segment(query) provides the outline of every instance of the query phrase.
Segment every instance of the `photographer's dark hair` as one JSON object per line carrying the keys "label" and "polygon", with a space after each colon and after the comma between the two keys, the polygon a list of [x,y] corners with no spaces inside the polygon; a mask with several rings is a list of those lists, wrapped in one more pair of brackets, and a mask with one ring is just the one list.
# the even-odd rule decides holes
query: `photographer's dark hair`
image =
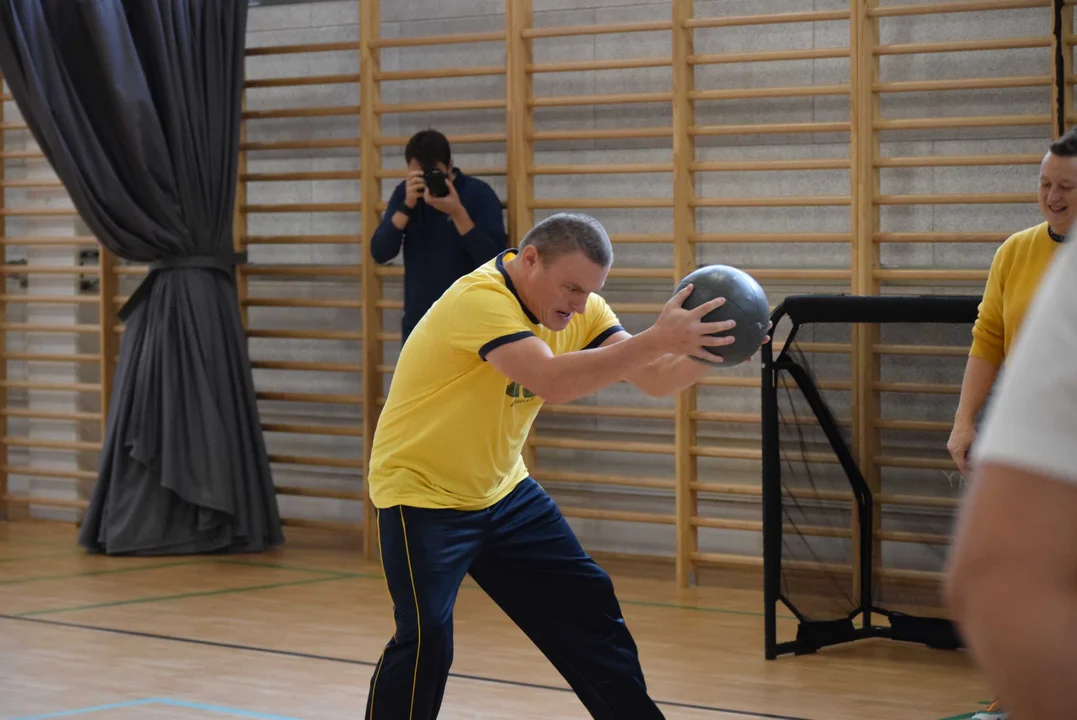
{"label": "photographer's dark hair", "polygon": [[405,162],[409,164],[414,158],[426,169],[433,168],[439,161],[448,167],[451,161],[451,154],[450,145],[446,137],[441,133],[431,128],[417,133],[410,138],[405,149]]}
{"label": "photographer's dark hair", "polygon": [[1055,155],[1061,157],[1077,157],[1077,128],[1074,128],[1063,135],[1057,140],[1052,143],[1049,148],[1050,152]]}
{"label": "photographer's dark hair", "polygon": [[594,218],[586,214],[566,213],[557,213],[543,220],[534,226],[524,237],[520,246],[521,250],[529,245],[535,246],[547,266],[558,257],[577,250],[594,263],[607,268],[611,266],[613,261],[613,252],[611,242],[603,226]]}

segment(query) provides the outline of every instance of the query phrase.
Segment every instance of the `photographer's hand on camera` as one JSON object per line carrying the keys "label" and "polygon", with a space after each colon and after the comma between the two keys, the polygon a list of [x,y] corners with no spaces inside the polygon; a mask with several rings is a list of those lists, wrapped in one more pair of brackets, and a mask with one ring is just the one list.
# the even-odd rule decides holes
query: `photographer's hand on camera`
{"label": "photographer's hand on camera", "polygon": [[426,190],[422,171],[413,171],[408,172],[406,179],[404,204],[411,209],[415,208],[419,199],[423,197]]}
{"label": "photographer's hand on camera", "polygon": [[423,199],[429,206],[449,216],[454,222],[459,233],[463,235],[473,228],[474,224],[467,211],[462,204],[450,177],[445,177],[445,183],[448,189],[448,195],[441,197],[437,197],[431,194],[429,188],[425,189]]}

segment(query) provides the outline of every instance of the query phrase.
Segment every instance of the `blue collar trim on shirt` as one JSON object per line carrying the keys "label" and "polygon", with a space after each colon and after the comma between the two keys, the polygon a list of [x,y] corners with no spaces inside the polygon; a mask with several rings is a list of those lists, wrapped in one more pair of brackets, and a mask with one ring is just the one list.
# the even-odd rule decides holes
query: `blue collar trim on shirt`
{"label": "blue collar trim on shirt", "polygon": [[538,318],[526,307],[504,265],[504,256],[508,253],[514,253],[518,254],[519,250],[515,248],[510,248],[500,252],[496,258],[496,266],[503,277],[507,287],[517,300],[521,308],[530,322],[536,325],[540,324]]}

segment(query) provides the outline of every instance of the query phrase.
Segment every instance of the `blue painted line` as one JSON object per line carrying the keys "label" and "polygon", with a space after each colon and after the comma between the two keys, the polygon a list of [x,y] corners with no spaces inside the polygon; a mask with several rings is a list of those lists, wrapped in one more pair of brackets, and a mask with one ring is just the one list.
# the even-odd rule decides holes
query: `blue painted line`
{"label": "blue painted line", "polygon": [[94,712],[139,706],[145,705],[154,701],[148,699],[142,699],[117,703],[79,708],[71,710],[16,718],[14,720],[43,720],[54,718],[68,717],[78,715]]}
{"label": "blue painted line", "polygon": [[151,698],[148,703],[200,710],[207,712],[250,718],[254,720],[301,720],[296,718],[241,709],[165,698]]}
{"label": "blue painted line", "polygon": [[97,706],[92,706],[45,714],[15,718],[15,720],[47,720],[53,718],[69,717],[102,711],[150,705],[162,705],[204,711],[204,712],[248,718],[252,720],[302,720],[298,718],[262,713],[256,711],[164,698],[147,698],[143,699]]}

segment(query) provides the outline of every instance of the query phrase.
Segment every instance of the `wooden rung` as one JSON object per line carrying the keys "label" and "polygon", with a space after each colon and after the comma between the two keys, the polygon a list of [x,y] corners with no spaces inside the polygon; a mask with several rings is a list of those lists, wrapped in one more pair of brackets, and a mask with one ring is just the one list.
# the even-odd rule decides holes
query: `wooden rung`
{"label": "wooden rung", "polygon": [[269,204],[246,204],[240,206],[240,212],[248,214],[288,213],[299,212],[361,212],[361,203],[291,203]]}
{"label": "wooden rung", "polygon": [[244,81],[244,87],[248,89],[261,88],[343,84],[360,82],[360,73],[348,73],[346,74],[338,74],[314,76],[270,78],[250,80]]}
{"label": "wooden rung", "polygon": [[7,123],[0,122],[0,131],[17,131],[28,130],[27,124],[23,122],[5,122]]}
{"label": "wooden rung", "polygon": [[362,437],[362,427],[355,427],[324,425],[310,425],[263,422],[262,427],[263,432],[271,432],[306,435],[333,436]]}
{"label": "wooden rung", "polygon": [[986,166],[1039,165],[1043,159],[1043,154],[999,154],[995,155],[937,156],[877,158],[874,162],[875,167],[884,168],[903,167],[961,167]]}
{"label": "wooden rung", "polygon": [[0,409],[0,415],[13,418],[64,421],[99,421],[102,417],[100,413],[80,412],[63,413],[37,410],[10,408]]}
{"label": "wooden rung", "polygon": [[267,236],[261,235],[259,236],[243,236],[242,241],[247,245],[289,245],[293,244],[304,245],[343,244],[362,244],[362,236],[356,235],[279,235]]}
{"label": "wooden rung", "polygon": [[985,38],[967,41],[879,45],[872,50],[875,55],[897,55],[983,51],[1045,47],[1052,47],[1052,38],[1048,36],[1035,37],[994,38],[990,39]]}
{"label": "wooden rung", "polygon": [[100,383],[59,383],[9,379],[0,381],[0,387],[12,389],[17,389],[47,391],[78,392],[98,392],[102,389]]}
{"label": "wooden rung", "polygon": [[374,79],[378,81],[397,81],[427,79],[442,79],[504,75],[506,71],[505,65],[489,65],[487,66],[474,66],[393,71],[378,71],[374,73]]}
{"label": "wooden rung", "polygon": [[947,546],[953,543],[953,535],[912,532],[892,531],[880,530],[876,534],[879,540],[885,542],[900,542],[920,544],[920,545],[927,544]]}
{"label": "wooden rung", "polygon": [[960,385],[954,384],[920,383],[878,382],[878,381],[873,384],[873,389],[880,392],[915,394],[930,394],[953,395],[960,394]]}
{"label": "wooden rung", "polygon": [[248,297],[241,300],[241,305],[248,307],[288,307],[358,309],[362,309],[362,300],[357,300],[302,298],[280,298],[258,297]]}
{"label": "wooden rung", "polygon": [[662,515],[653,513],[585,508],[562,505],[560,509],[565,517],[581,519],[601,520],[611,522],[625,522],[674,525],[677,518],[673,515]]}
{"label": "wooden rung", "polygon": [[357,41],[344,41],[340,42],[318,43],[249,47],[245,48],[245,56],[283,55],[290,54],[348,51],[359,51],[361,44]]}
{"label": "wooden rung", "polygon": [[[507,168],[503,167],[488,167],[478,166],[478,167],[468,167],[467,174],[471,176],[503,176],[507,174]],[[394,168],[392,169],[382,169],[375,171],[375,176],[379,178],[391,178],[404,179],[409,171],[405,168]]]}
{"label": "wooden rung", "polygon": [[0,295],[0,302],[16,304],[39,304],[58,305],[81,304],[95,304],[100,302],[100,298],[96,295],[92,296],[84,295],[74,295],[62,296],[25,294],[19,295],[6,295]]}
{"label": "wooden rung", "polygon": [[45,160],[44,152],[31,150],[20,150],[18,151],[0,151],[0,159],[13,159],[36,160]]}
{"label": "wooden rung", "polygon": [[597,140],[616,139],[634,139],[672,137],[672,127],[651,128],[637,128],[586,130],[539,131],[531,133],[528,138],[536,142],[553,141]]}
{"label": "wooden rung", "polygon": [[363,532],[364,526],[360,523],[340,521],[321,520],[302,518],[281,517],[281,525],[284,527],[294,527],[308,529],[313,529],[337,533],[358,533]]}
{"label": "wooden rung", "polygon": [[768,161],[702,161],[690,163],[688,168],[692,171],[702,172],[709,171],[717,172],[734,171],[776,171],[799,170],[823,170],[850,169],[850,159],[836,159],[798,160]]}
{"label": "wooden rung", "polygon": [[951,458],[947,457],[932,458],[892,456],[881,455],[873,457],[873,462],[882,467],[917,469],[929,469],[956,470],[956,466]]}
{"label": "wooden rung", "polygon": [[931,129],[1000,127],[1050,126],[1053,121],[1050,114],[1026,114],[1024,115],[960,117],[918,118],[879,120],[873,121],[873,130],[908,130]]}
{"label": "wooden rung", "polygon": [[831,96],[848,95],[850,91],[850,86],[846,84],[840,85],[825,85],[786,87],[752,88],[701,90],[692,91],[688,93],[689,99],[695,101],[772,98],[803,97]]}
{"label": "wooden rung", "polygon": [[882,355],[893,355],[927,357],[966,357],[969,352],[970,347],[950,346],[934,346],[883,344],[876,344],[872,346],[874,353]]}
{"label": "wooden rung", "polygon": [[362,373],[362,365],[357,363],[322,362],[304,361],[258,360],[253,360],[251,364],[252,368],[261,369],[300,371]]}
{"label": "wooden rung", "polygon": [[874,278],[880,280],[887,280],[930,283],[934,282],[947,281],[982,282],[987,280],[988,270],[950,270],[928,269],[876,269],[873,274]]}
{"label": "wooden rung", "polygon": [[[757,377],[740,377],[717,375],[708,375],[700,379],[696,384],[702,386],[736,388],[746,388],[759,389],[761,380]],[[820,389],[846,392],[852,389],[851,381],[837,381],[823,380],[815,382]]]}
{"label": "wooden rung", "polygon": [[60,363],[81,362],[99,362],[101,358],[96,354],[81,354],[73,353],[69,354],[28,353],[19,353],[10,352],[6,353],[0,353],[0,358],[10,361],[43,362],[56,362]]}
{"label": "wooden rung", "polygon": [[0,102],[12,101],[14,96],[10,93],[2,93],[0,96]]}
{"label": "wooden rung", "polygon": [[726,27],[773,24],[788,24],[846,20],[850,19],[850,11],[824,11],[788,13],[706,18],[692,18],[684,21],[684,28],[703,28]]}
{"label": "wooden rung", "polygon": [[327,171],[256,173],[245,173],[239,176],[241,182],[275,182],[353,180],[357,181],[361,179],[361,174],[359,170],[352,171]]}
{"label": "wooden rung", "polygon": [[988,193],[944,194],[934,194],[902,195],[880,195],[875,198],[874,203],[881,206],[892,205],[945,205],[968,204],[1014,204],[1033,203],[1037,202],[1037,193]]}
{"label": "wooden rung", "polygon": [[915,432],[943,432],[950,433],[954,423],[948,422],[917,421],[881,418],[876,418],[874,422],[874,426],[879,429]]}
{"label": "wooden rung", "polygon": [[240,145],[240,151],[269,151],[311,149],[358,148],[360,143],[360,138],[344,138],[274,141],[245,142]]}
{"label": "wooden rung", "polygon": [[404,103],[390,104],[381,104],[375,108],[375,114],[381,114],[423,113],[443,111],[447,112],[455,111],[491,109],[506,109],[506,99],[493,99],[491,100],[466,100],[431,102]]}
{"label": "wooden rung", "polygon": [[598,94],[590,95],[573,95],[531,98],[526,103],[531,107],[563,107],[578,106],[651,103],[669,103],[672,99],[672,92],[652,92],[645,93]]}
{"label": "wooden rung", "polygon": [[379,38],[371,41],[371,48],[414,47],[436,45],[461,44],[467,44],[485,42],[498,42],[506,40],[505,31],[494,31],[491,32],[421,36],[390,38]]}
{"label": "wooden rung", "polygon": [[266,265],[251,264],[242,267],[247,275],[309,277],[314,276],[337,277],[358,277],[362,275],[361,267],[356,265]]}
{"label": "wooden rung", "polygon": [[689,128],[689,134],[695,136],[714,136],[766,134],[794,134],[844,132],[849,132],[851,128],[850,122],[811,122],[807,123],[775,123],[732,125],[693,126]]}
{"label": "wooden rung", "polygon": [[640,303],[618,302],[611,302],[610,307],[615,313],[622,314],[660,314],[663,310],[665,305],[658,303]]}
{"label": "wooden rung", "polygon": [[846,206],[851,204],[851,198],[847,196],[822,196],[820,197],[768,197],[738,198],[734,197],[712,198],[697,198],[688,202],[691,207],[713,207],[736,208],[767,207],[829,207]]}
{"label": "wooden rung", "polygon": [[562,438],[538,436],[532,436],[529,441],[532,446],[539,447],[605,452],[623,452],[632,453],[673,455],[676,447],[671,443],[637,442],[617,440],[586,440],[574,438]]}
{"label": "wooden rung", "polygon": [[[6,494],[2,497],[4,502],[14,505],[52,507],[78,509],[86,509],[88,505],[88,500],[81,500],[32,496]],[[74,479],[67,476],[63,476],[67,479]]]}
{"label": "wooden rung", "polygon": [[668,31],[672,29],[672,21],[650,21],[644,22],[613,24],[602,24],[537,28],[526,28],[521,34],[523,38],[543,38],[626,33]]}
{"label": "wooden rung", "polygon": [[[506,141],[506,133],[469,133],[467,134],[446,135],[448,140],[451,144],[472,144],[495,143],[502,143]],[[406,145],[410,138],[409,136],[387,136],[374,139],[375,145],[383,147],[386,146],[398,146],[402,147]]]}
{"label": "wooden rung", "polygon": [[347,341],[363,341],[363,336],[362,332],[319,330],[266,329],[247,329],[245,335],[249,338],[290,339]]}
{"label": "wooden rung", "polygon": [[384,299],[376,301],[375,306],[379,309],[403,309],[403,300],[395,300]]}
{"label": "wooden rung", "polygon": [[361,501],[365,500],[366,496],[365,492],[314,488],[282,486],[276,486],[275,490],[278,495],[310,497],[342,500]]}
{"label": "wooden rung", "polygon": [[[747,569],[760,569],[763,565],[763,558],[759,556],[735,555],[731,554],[700,552],[693,552],[689,554],[691,560],[700,565],[718,568]],[[782,566],[787,569],[791,568],[792,561],[783,561]]]}
{"label": "wooden rung", "polygon": [[5,445],[13,447],[75,451],[96,451],[101,449],[101,442],[65,441],[49,440],[18,437],[2,437],[0,441],[0,445]]}
{"label": "wooden rung", "polygon": [[623,209],[646,208],[669,208],[674,206],[674,198],[627,198],[560,198],[531,200],[527,204],[529,208],[538,209]]}
{"label": "wooden rung", "polygon": [[379,265],[375,267],[374,274],[379,277],[396,277],[403,278],[403,268],[400,266],[386,265]]}
{"label": "wooden rung", "polygon": [[96,480],[98,476],[97,472],[87,471],[55,469],[35,467],[9,466],[3,466],[2,471],[10,475],[18,475],[32,477],[37,477],[65,479]]}
{"label": "wooden rung", "polygon": [[674,238],[671,234],[653,233],[640,233],[636,234],[616,233],[608,235],[612,244],[666,244],[674,242]]}
{"label": "wooden rung", "polygon": [[599,417],[640,418],[669,420],[675,418],[673,409],[583,405],[581,404],[561,404],[559,405],[546,405],[541,409],[541,414]]}
{"label": "wooden rung", "polygon": [[889,495],[884,493],[876,497],[878,502],[883,504],[955,509],[959,506],[959,500],[955,498],[941,497],[917,496]]}
{"label": "wooden rung", "polygon": [[68,325],[33,323],[0,323],[0,329],[10,332],[32,332],[55,333],[97,333],[101,331],[100,325],[79,324]]}
{"label": "wooden rung", "polygon": [[945,232],[924,232],[920,233],[874,233],[873,241],[881,243],[1000,243],[1007,239],[1010,233],[958,232],[949,233]]}
{"label": "wooden rung", "polygon": [[530,63],[526,65],[527,72],[534,73],[549,73],[610,70],[621,69],[634,69],[658,67],[670,67],[672,63],[671,57],[643,57],[612,60],[582,61],[576,61],[545,63]]}
{"label": "wooden rung", "polygon": [[260,400],[309,403],[317,404],[362,405],[362,396],[333,393],[309,393],[266,391],[256,392],[256,398]]}
{"label": "wooden rung", "polygon": [[753,460],[760,460],[762,456],[762,451],[758,448],[744,448],[704,445],[695,445],[690,448],[690,455],[697,457],[708,457],[726,459]]}
{"label": "wooden rung", "polygon": [[689,237],[691,242],[720,244],[777,243],[783,244],[794,243],[851,243],[851,235],[847,233],[837,233],[833,234],[821,233],[792,233],[788,234],[776,233],[755,233],[725,234],[697,233]]}
{"label": "wooden rung", "polygon": [[44,189],[48,188],[61,189],[65,188],[59,180],[5,180],[0,183],[0,188],[40,188]]}
{"label": "wooden rung", "polygon": [[638,488],[673,490],[676,486],[675,480],[669,479],[636,477],[630,476],[615,476],[590,473],[563,471],[557,471],[540,469],[536,471],[535,476],[542,482],[557,482],[631,487]]}
{"label": "wooden rung", "polygon": [[5,236],[0,238],[0,244],[5,245],[30,245],[43,247],[46,246],[79,246],[96,245],[98,240],[93,236],[60,236],[56,237],[34,236],[16,237],[18,236]]}
{"label": "wooden rung", "polygon": [[364,461],[360,458],[335,458],[270,454],[268,458],[271,464],[299,465],[321,467],[344,468],[363,469]]}
{"label": "wooden rung", "polygon": [[811,49],[752,52],[688,55],[687,62],[692,65],[768,62],[837,58],[848,58],[851,50],[847,47],[832,47],[830,48],[815,48]]}
{"label": "wooden rung", "polygon": [[347,116],[360,114],[360,107],[356,105],[346,106],[299,108],[285,108],[261,110],[252,110],[244,111],[242,115],[244,120],[260,120],[294,118]]}
{"label": "wooden rung", "polygon": [[1051,77],[1047,75],[1037,76],[988,78],[975,78],[916,81],[900,81],[873,84],[873,91],[880,93],[924,92],[943,91],[1044,87],[1052,84]]}
{"label": "wooden rung", "polygon": [[872,7],[867,10],[868,17],[890,17],[987,11],[1044,7],[1051,7],[1051,0],[966,0],[961,2],[929,3],[910,5]]}
{"label": "wooden rung", "polygon": [[675,170],[673,163],[614,163],[616,164],[570,165],[537,165],[529,168],[528,173],[532,175],[571,175],[604,174],[664,173],[671,173]]}
{"label": "wooden rung", "polygon": [[31,207],[29,208],[0,208],[0,217],[78,217],[78,210],[71,208],[57,208]]}

